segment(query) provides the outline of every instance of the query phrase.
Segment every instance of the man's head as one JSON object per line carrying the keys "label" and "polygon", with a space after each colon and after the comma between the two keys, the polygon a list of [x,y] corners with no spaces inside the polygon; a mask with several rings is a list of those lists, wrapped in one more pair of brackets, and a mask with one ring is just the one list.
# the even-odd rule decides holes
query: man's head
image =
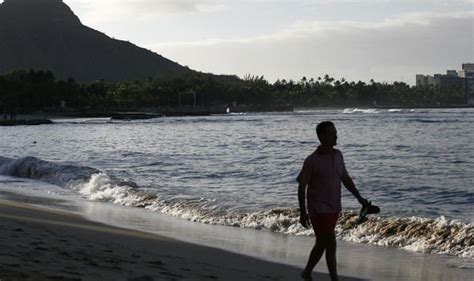
{"label": "man's head", "polygon": [[333,123],[329,121],[325,121],[318,124],[316,128],[316,132],[319,140],[320,140],[321,145],[331,147],[336,145],[337,143],[337,131]]}

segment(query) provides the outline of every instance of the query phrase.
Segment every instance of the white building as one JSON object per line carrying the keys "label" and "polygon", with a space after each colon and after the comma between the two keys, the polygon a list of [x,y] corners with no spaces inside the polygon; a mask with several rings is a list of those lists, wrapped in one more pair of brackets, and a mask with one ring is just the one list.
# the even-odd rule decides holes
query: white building
{"label": "white building", "polygon": [[435,78],[434,76],[418,74],[416,76],[416,86],[423,87],[431,87],[435,86]]}

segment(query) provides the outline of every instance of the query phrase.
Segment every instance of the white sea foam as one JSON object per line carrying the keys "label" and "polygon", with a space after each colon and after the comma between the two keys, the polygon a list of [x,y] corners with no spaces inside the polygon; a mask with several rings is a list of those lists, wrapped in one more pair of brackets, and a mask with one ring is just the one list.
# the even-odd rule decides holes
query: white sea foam
{"label": "white sea foam", "polygon": [[465,224],[455,220],[448,220],[444,217],[433,219],[415,217],[407,218],[398,218],[396,217],[384,218],[377,217],[371,218],[366,222],[359,226],[353,228],[353,222],[355,219],[355,214],[346,213],[341,216],[340,220],[341,228],[338,234],[343,239],[348,241],[368,243],[383,246],[391,246],[400,248],[411,251],[441,254],[448,254],[466,258],[474,258],[474,227],[470,224]]}
{"label": "white sea foam", "polygon": [[343,110],[343,114],[356,114],[354,113],[363,114],[375,114],[380,112],[376,109],[367,109],[351,108],[347,108]]}
{"label": "white sea foam", "polygon": [[92,174],[89,181],[73,185],[74,188],[81,194],[87,196],[91,200],[101,201],[105,201],[126,206],[135,206],[137,202],[143,201],[143,197],[139,194],[135,192],[132,192],[133,187],[129,185],[125,184],[121,184],[114,181],[107,175],[103,173]]}
{"label": "white sea foam", "polygon": [[[447,254],[470,259],[474,259],[474,229],[472,225],[453,220],[447,220],[444,216],[437,219],[417,218],[419,217],[403,218],[391,217],[387,218],[373,217],[360,225],[356,225],[357,214],[348,212],[341,214],[336,230],[338,238],[347,241],[377,245],[395,247],[411,251],[438,254]],[[312,230],[305,229],[299,223],[299,213],[297,209],[275,209],[263,211],[244,213],[228,213],[222,210],[217,210],[210,208],[209,202],[201,198],[192,200],[186,199],[162,199],[153,195],[139,194],[133,189],[125,189],[121,186],[111,187],[109,183],[105,183],[106,188],[99,188],[98,193],[91,192],[89,198],[109,201],[128,206],[143,207],[150,210],[200,223],[265,230],[288,235],[312,235]],[[91,190],[88,186],[86,190]]]}

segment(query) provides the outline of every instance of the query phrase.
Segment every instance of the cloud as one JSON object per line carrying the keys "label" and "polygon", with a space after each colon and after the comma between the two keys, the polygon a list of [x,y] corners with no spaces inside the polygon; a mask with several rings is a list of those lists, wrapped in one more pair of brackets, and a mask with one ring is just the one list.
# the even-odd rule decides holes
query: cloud
{"label": "cloud", "polygon": [[246,38],[228,39],[210,39],[198,41],[168,42],[158,43],[153,46],[158,47],[167,47],[208,46],[220,44],[238,44],[253,43],[265,41],[284,40],[290,40],[309,37],[326,34],[332,32],[337,33],[342,32],[367,31],[381,31],[396,28],[401,28],[409,26],[420,26],[430,27],[436,20],[467,20],[474,20],[474,12],[461,12],[457,13],[444,14],[440,13],[415,13],[405,14],[390,18],[377,22],[340,21],[298,21],[291,25],[274,33],[258,36]]}
{"label": "cloud", "polygon": [[201,12],[206,13],[219,11],[225,7],[222,3],[221,5],[218,0],[70,0],[71,4],[75,5],[84,11],[84,17],[90,22],[96,22],[115,21],[139,17],[148,17],[148,18],[162,14],[193,13]]}
{"label": "cloud", "polygon": [[199,70],[217,73],[234,73],[242,76],[248,73],[264,75],[270,79],[285,78],[299,79],[303,76],[316,77],[327,73],[336,77],[344,76],[351,80],[362,80],[367,81],[373,78],[380,81],[392,81],[399,80],[413,83],[415,74],[439,72],[452,68],[459,68],[461,63],[474,61],[474,12],[445,14],[435,13],[416,13],[406,14],[376,22],[361,22],[341,21],[337,22],[305,21],[297,22],[286,28],[274,33],[255,37],[226,40],[217,39],[189,42],[175,42],[148,44],[148,47],[174,60]]}

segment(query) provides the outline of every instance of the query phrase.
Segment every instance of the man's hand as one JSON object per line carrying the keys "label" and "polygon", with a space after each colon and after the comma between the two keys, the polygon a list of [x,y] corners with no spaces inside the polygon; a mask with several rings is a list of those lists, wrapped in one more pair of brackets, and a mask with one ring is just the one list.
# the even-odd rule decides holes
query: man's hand
{"label": "man's hand", "polygon": [[349,190],[362,206],[367,206],[370,204],[368,200],[364,199],[360,194],[355,185],[352,179],[348,176],[342,179],[342,180],[345,187]]}
{"label": "man's hand", "polygon": [[358,202],[363,206],[365,207],[366,206],[370,204],[369,201],[361,197],[359,199],[358,197]]}
{"label": "man's hand", "polygon": [[300,216],[300,222],[304,228],[309,228],[310,223],[309,222],[309,216],[305,213],[301,213]]}

